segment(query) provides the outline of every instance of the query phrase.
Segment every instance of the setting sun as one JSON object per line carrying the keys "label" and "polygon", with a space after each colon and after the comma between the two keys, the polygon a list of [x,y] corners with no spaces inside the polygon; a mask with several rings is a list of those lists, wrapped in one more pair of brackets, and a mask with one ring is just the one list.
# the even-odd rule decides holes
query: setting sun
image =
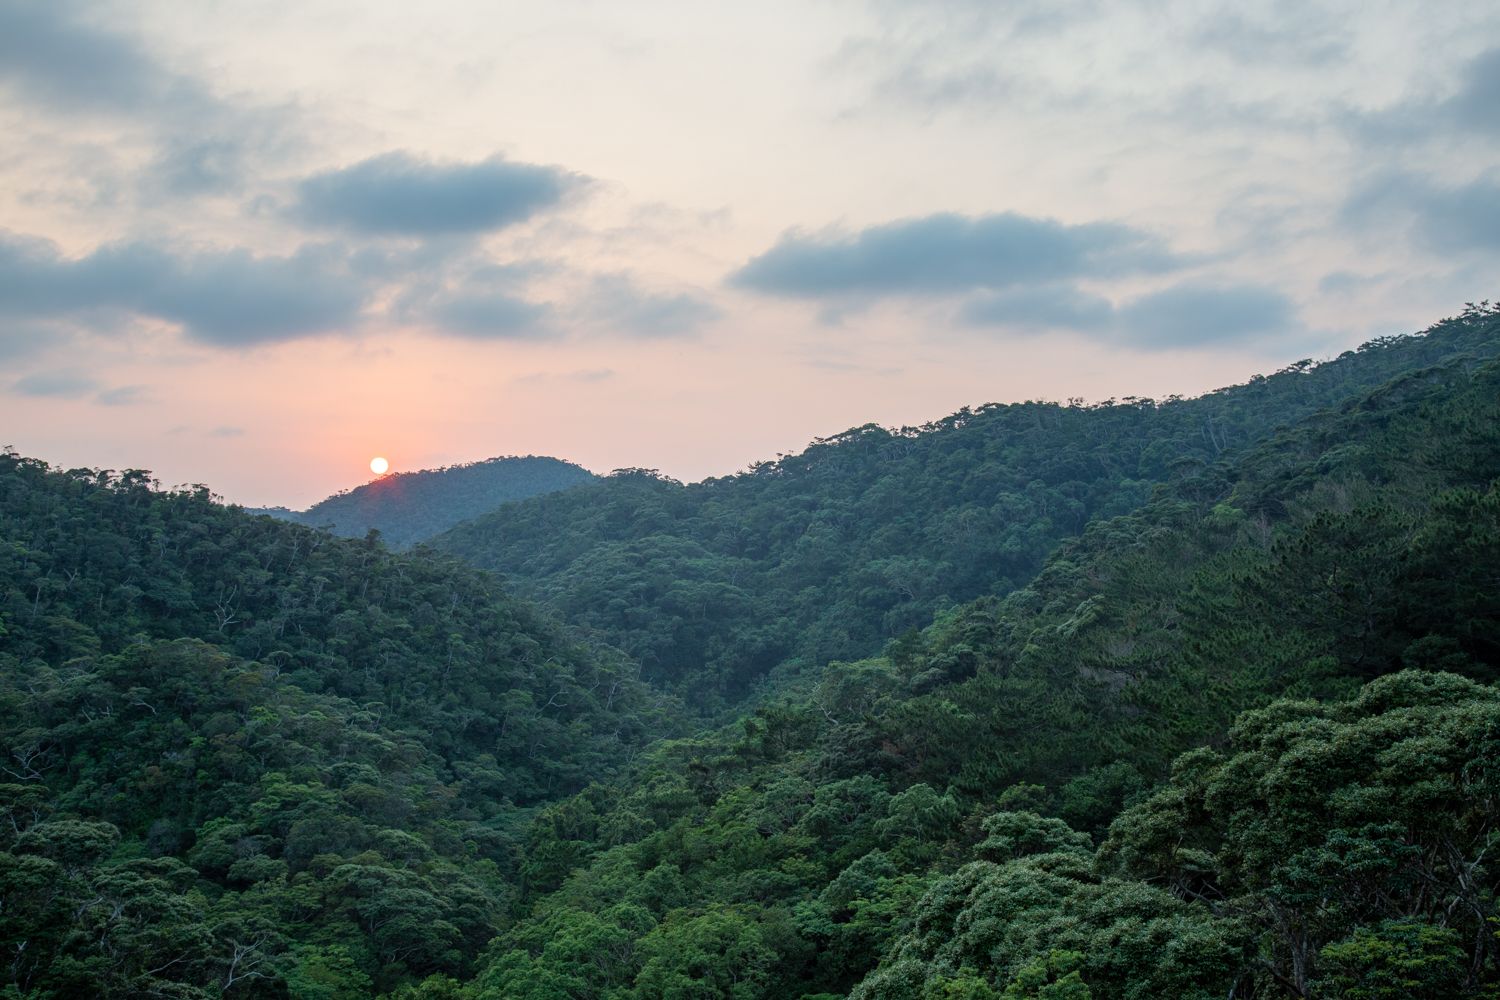
{"label": "setting sun", "polygon": [[369,466],[372,472],[378,475],[383,475],[389,470],[389,462],[383,457],[378,456],[371,459]]}

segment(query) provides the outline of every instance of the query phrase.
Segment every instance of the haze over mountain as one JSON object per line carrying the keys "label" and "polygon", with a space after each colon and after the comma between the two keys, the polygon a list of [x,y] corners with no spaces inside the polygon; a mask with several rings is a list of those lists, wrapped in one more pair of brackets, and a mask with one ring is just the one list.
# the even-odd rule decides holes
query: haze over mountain
{"label": "haze over mountain", "polygon": [[325,528],[342,537],[361,537],[374,528],[393,548],[402,548],[431,538],[461,522],[492,511],[506,503],[562,490],[596,479],[595,475],[573,463],[547,457],[511,456],[429,470],[389,473],[359,487],[328,497],[302,512],[281,508],[250,508],[251,512],[265,514],[317,528]]}
{"label": "haze over mountain", "polygon": [[[688,486],[634,472],[506,506],[443,540],[503,541],[513,577],[552,606],[537,610],[491,575],[426,546],[407,554],[217,504],[206,487],[162,490],[142,471],[57,470],[8,450],[0,458],[0,976],[8,996],[343,997],[400,1000],[827,1000],[1243,998],[1482,1000],[1500,986],[1500,868],[1492,857],[1500,796],[1500,310],[1480,304],[1416,337],[1387,338],[1319,366],[1303,363],[1196,400],[987,407],[905,433],[863,428],[731,478]],[[760,636],[755,657],[729,654]]]}

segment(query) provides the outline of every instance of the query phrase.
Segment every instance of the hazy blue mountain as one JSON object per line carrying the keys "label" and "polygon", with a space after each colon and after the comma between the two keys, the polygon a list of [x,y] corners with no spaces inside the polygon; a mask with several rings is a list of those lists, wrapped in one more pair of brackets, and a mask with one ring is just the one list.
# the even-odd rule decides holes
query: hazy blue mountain
{"label": "hazy blue mountain", "polygon": [[436,469],[390,474],[356,488],[330,496],[302,512],[279,507],[252,509],[252,513],[262,513],[314,527],[328,527],[336,536],[361,537],[374,527],[391,547],[402,548],[424,541],[466,520],[491,512],[506,503],[555,492],[598,478],[579,465],[551,457],[510,456]]}

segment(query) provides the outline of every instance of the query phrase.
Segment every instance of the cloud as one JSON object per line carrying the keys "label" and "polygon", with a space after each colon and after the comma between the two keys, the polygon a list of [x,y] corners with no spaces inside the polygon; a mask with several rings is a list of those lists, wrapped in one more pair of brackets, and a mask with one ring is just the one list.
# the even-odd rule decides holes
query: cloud
{"label": "cloud", "polygon": [[970,300],[960,309],[960,318],[971,326],[1001,325],[1024,329],[1057,329],[1094,330],[1106,327],[1113,321],[1113,306],[1107,299],[1069,286],[1048,286],[1020,288]]}
{"label": "cloud", "polygon": [[[0,326],[0,359],[13,359],[35,354],[70,343],[73,338],[70,332],[48,323],[18,323],[11,321]],[[6,285],[4,275],[0,272],[0,296],[3,296]],[[5,316],[3,298],[0,298],[0,318]],[[0,249],[0,267],[3,267],[3,249]]]}
{"label": "cloud", "polygon": [[1393,221],[1408,226],[1431,249],[1446,252],[1461,250],[1488,252],[1500,251],[1500,173],[1492,172],[1463,184],[1445,185],[1415,174],[1389,173],[1372,178],[1352,193],[1341,208],[1340,219],[1353,228],[1366,228]]}
{"label": "cloud", "polygon": [[347,275],[337,252],[307,246],[289,257],[256,257],[243,250],[204,255],[179,261],[166,260],[160,283],[146,299],[143,310],[180,324],[197,340],[223,346],[235,346],[282,340],[347,329],[357,322],[365,290],[361,284]]}
{"label": "cloud", "polygon": [[1340,269],[1324,275],[1318,282],[1318,290],[1324,294],[1337,295],[1348,295],[1382,283],[1389,277],[1385,274],[1365,275]]}
{"label": "cloud", "polygon": [[557,167],[510,162],[498,156],[472,164],[448,164],[426,161],[403,152],[391,152],[344,168],[310,176],[299,183],[294,214],[306,223],[346,230],[364,235],[425,237],[489,232],[526,221],[538,213],[555,206],[587,180]]}
{"label": "cloud", "polygon": [[73,371],[63,370],[62,371],[40,372],[24,376],[10,383],[12,390],[20,394],[34,397],[77,398],[87,395],[98,388],[98,383],[91,377]]}
{"label": "cloud", "polygon": [[438,294],[419,313],[420,318],[434,325],[439,331],[472,339],[516,339],[538,337],[545,332],[543,324],[550,312],[549,307],[501,292],[486,290],[468,291],[460,290]]}
{"label": "cloud", "polygon": [[[1289,73],[1325,76],[1349,62],[1354,38],[1347,12],[1324,4],[1298,4],[1284,0],[1235,6],[1182,3],[1123,4],[1035,0],[935,0],[925,5],[893,0],[875,0],[867,30],[845,41],[831,65],[865,85],[865,101],[844,113],[851,118],[874,110],[877,122],[893,108],[914,111],[929,122],[954,113],[982,113],[986,132],[1015,115],[1078,118],[1096,113],[1095,130],[1133,142],[1148,122],[1167,122],[1196,133],[1203,122],[1243,134],[1252,123],[1310,127],[1309,121],[1287,121],[1287,102],[1262,100],[1259,95],[1281,93]],[[1307,107],[1303,93],[1292,105]]]}
{"label": "cloud", "polygon": [[546,303],[533,301],[526,297],[528,279],[541,271],[524,264],[499,264],[479,258],[465,260],[467,269],[458,274],[454,263],[436,273],[422,273],[418,281],[407,286],[393,306],[392,317],[402,323],[454,336],[475,340],[539,338],[551,332],[552,307]]}
{"label": "cloud", "polygon": [[[155,148],[151,162],[131,183],[147,201],[229,191],[240,187],[256,158],[283,155],[294,145],[295,112],[288,108],[254,108],[224,100],[198,79],[166,68],[137,38],[90,23],[80,15],[82,5],[63,2],[23,2],[0,2],[0,93],[22,101],[35,121],[37,109],[115,124],[131,141],[143,137]],[[118,189],[123,185],[107,163],[90,180],[101,189]],[[54,126],[57,137],[66,142],[79,138],[70,126]]]}
{"label": "cloud", "polygon": [[141,385],[126,385],[103,391],[95,397],[95,401],[101,405],[108,406],[127,406],[136,405],[147,401],[148,395],[148,387]]}
{"label": "cloud", "polygon": [[1284,295],[1271,289],[1248,285],[1216,285],[1188,283],[1140,297],[1120,308],[1117,315],[1118,338],[1133,345],[1151,348],[1206,346],[1292,332],[1298,327],[1294,305]]}
{"label": "cloud", "polygon": [[626,275],[607,275],[595,278],[585,298],[585,310],[592,321],[613,331],[641,337],[674,337],[690,335],[721,315],[719,309],[701,297],[689,293],[662,294],[645,291]]}
{"label": "cloud", "polygon": [[1460,77],[1460,86],[1456,93],[1445,102],[1443,107],[1457,125],[1500,136],[1500,46],[1484,52],[1467,64]]}
{"label": "cloud", "polygon": [[216,346],[249,346],[350,328],[356,323],[368,291],[361,280],[349,272],[344,253],[335,247],[308,246],[287,257],[256,256],[243,249],[209,250],[187,255],[144,242],[108,244],[81,258],[65,259],[51,241],[0,234],[0,316],[42,319],[97,320],[98,314],[126,313],[179,325],[191,339]]}
{"label": "cloud", "polygon": [[1103,17],[1096,0],[994,3],[981,0],[940,0],[920,6],[898,0],[877,0],[869,5],[874,15],[874,33],[847,40],[835,60],[838,66],[868,80],[871,95],[878,102],[914,107],[929,115],[965,105],[992,107],[1036,99],[1039,84],[1018,54],[1068,34],[1075,27],[1099,21]]}
{"label": "cloud", "polygon": [[1500,178],[1491,175],[1456,186],[1418,186],[1413,190],[1414,200],[1411,206],[1418,216],[1418,229],[1434,249],[1445,250],[1457,248],[1500,252]]}
{"label": "cloud", "polygon": [[[560,338],[571,335],[622,335],[640,338],[689,336],[721,314],[715,306],[693,293],[655,293],[639,287],[628,274],[586,276],[566,274],[546,263],[473,263],[466,272],[444,279],[440,277],[411,286],[400,298],[394,313],[404,323],[470,339]],[[527,290],[533,277],[564,278],[566,286],[557,303],[535,300]]]}
{"label": "cloud", "polygon": [[145,173],[145,182],[152,191],[172,197],[187,197],[205,194],[215,194],[233,190],[241,183],[250,151],[243,137],[193,135],[168,137],[163,142],[150,169]]}
{"label": "cloud", "polygon": [[1458,73],[1452,92],[1442,99],[1423,94],[1413,94],[1388,107],[1372,112],[1353,112],[1345,117],[1345,124],[1368,143],[1379,145],[1430,138],[1448,141],[1466,135],[1477,135],[1489,138],[1500,137],[1500,46],[1485,51],[1468,61]]}
{"label": "cloud", "polygon": [[1071,225],[1055,220],[1008,213],[971,217],[947,213],[877,225],[851,234],[820,234],[791,233],[729,277],[733,285],[768,294],[807,298],[954,293],[982,289],[1002,289],[1025,283],[1164,271],[1179,264],[1157,237],[1129,226],[1099,222]]}
{"label": "cloud", "polygon": [[1247,10],[1214,10],[1206,15],[1191,33],[1192,41],[1244,64],[1303,64],[1325,69],[1347,58],[1352,47],[1348,20],[1300,3],[1295,9],[1271,9],[1258,12],[1264,17],[1258,19]]}
{"label": "cloud", "polygon": [[246,433],[244,428],[236,426],[223,425],[214,428],[207,432],[209,437],[218,438],[233,438],[242,436]]}
{"label": "cloud", "polygon": [[1118,307],[1102,297],[1068,285],[1024,289],[971,299],[960,309],[960,319],[972,326],[997,326],[1029,332],[1041,330],[1072,330],[1099,340],[1146,349],[1193,347],[1257,340],[1301,331],[1294,304],[1278,291],[1254,285],[1187,282],[1138,297]]}
{"label": "cloud", "polygon": [[1002,327],[1021,331],[1072,330],[1099,339],[1151,350],[1242,341],[1300,330],[1293,303],[1278,291],[1254,285],[1189,280],[1117,305],[1102,295],[1079,288],[1075,281],[1164,272],[1188,263],[1171,253],[1159,239],[1140,230],[1116,223],[1069,224],[1008,213],[974,218],[948,214],[891,223],[853,233],[813,237],[794,232],[730,277],[732,285],[790,297],[840,300],[858,297],[970,295],[958,308],[958,320],[971,327]]}
{"label": "cloud", "polygon": [[875,83],[874,95],[883,100],[913,105],[931,112],[946,110],[955,106],[967,104],[991,106],[1017,99],[1028,92],[1029,86],[1018,74],[1003,71],[992,64],[960,67],[931,66],[912,61],[885,72]]}
{"label": "cloud", "polygon": [[211,101],[199,84],[163,69],[132,39],[83,23],[71,15],[69,3],[23,2],[0,5],[0,83],[27,99],[59,110],[93,112],[137,111],[148,107],[195,108]]}

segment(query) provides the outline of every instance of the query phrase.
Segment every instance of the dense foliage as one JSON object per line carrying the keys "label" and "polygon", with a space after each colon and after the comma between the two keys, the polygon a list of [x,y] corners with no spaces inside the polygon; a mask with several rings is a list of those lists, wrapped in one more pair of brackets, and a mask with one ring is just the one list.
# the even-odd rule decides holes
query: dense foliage
{"label": "dense foliage", "polygon": [[224,507],[201,489],[159,492],[142,473],[62,472],[6,451],[0,458],[0,721],[6,823],[0,925],[12,984],[72,995],[91,982],[119,995],[143,995],[171,983],[255,991],[257,983],[291,983],[332,962],[384,986],[417,972],[461,972],[497,926],[519,876],[516,838],[527,808],[609,774],[653,733],[661,712],[624,658],[578,649],[528,609],[497,593],[488,577],[432,555],[407,556]]}
{"label": "dense foliage", "polygon": [[[1500,669],[1500,363],[1458,359],[1415,373],[1284,433],[1233,461],[1178,480],[1138,513],[1100,524],[1060,552],[1036,582],[1005,599],[984,598],[889,646],[883,658],[828,666],[814,691],[771,700],[737,728],[653,750],[625,792],[591,791],[544,814],[532,856],[590,861],[535,888],[531,914],[502,938],[475,996],[800,997],[821,992],[865,998],[1014,997],[1479,996],[1498,981],[1495,847],[1500,816],[1494,780]],[[609,963],[578,965],[565,943],[587,933],[612,941]],[[1193,750],[1234,732],[1224,751]]]}
{"label": "dense foliage", "polygon": [[474,564],[497,570],[570,624],[583,627],[638,659],[645,675],[702,707],[734,706],[779,664],[785,674],[874,653],[888,640],[930,622],[936,612],[984,594],[1004,594],[1030,580],[1056,545],[1095,520],[1129,512],[1146,501],[1156,483],[1193,476],[1313,412],[1371,390],[1397,374],[1461,355],[1493,356],[1498,346],[1486,309],[1476,309],[1419,337],[1385,338],[1325,364],[1297,363],[1273,375],[1193,399],[1130,399],[1089,406],[1033,402],[968,409],[923,427],[888,430],[870,424],[815,443],[799,454],[759,464],[744,474],[685,486],[649,473],[626,471],[574,490],[513,504],[459,526],[434,543]]}
{"label": "dense foliage", "polygon": [[391,547],[403,548],[431,538],[460,523],[492,511],[506,503],[559,491],[594,480],[593,474],[573,463],[547,457],[497,457],[478,462],[420,471],[393,473],[325,499],[302,512],[270,507],[254,511],[314,527],[326,528],[338,536],[360,538],[374,528]]}
{"label": "dense foliage", "polygon": [[1059,821],[1026,812],[998,812],[983,823],[991,836],[974,850],[980,859],[937,881],[914,909],[908,929],[891,945],[886,962],[851,994],[852,1000],[918,1000],[930,996],[1219,998],[1230,994],[1431,999],[1477,995],[1477,981],[1500,981],[1495,901],[1500,882],[1486,858],[1495,846],[1494,820],[1500,811],[1500,691],[1450,674],[1407,671],[1373,681],[1345,702],[1283,701],[1240,716],[1224,753],[1204,749],[1178,758],[1168,784],[1121,815],[1096,853]]}
{"label": "dense foliage", "polygon": [[[978,593],[933,603],[921,629],[891,620],[879,654],[771,676],[748,713],[719,729],[684,737],[686,711],[639,680],[630,657],[605,645],[581,647],[482,573],[425,549],[406,555],[219,506],[203,489],[160,492],[143,473],[62,472],[6,452],[0,467],[0,996],[33,999],[78,996],[602,1000],[1142,1000],[1159,997],[1486,998],[1500,990],[1500,436],[1500,314],[1481,306],[1434,329],[1218,394],[1205,403],[997,408],[910,436],[868,431],[740,478],[693,488],[632,474],[514,507],[516,525],[553,525],[559,535],[534,538],[536,566],[561,565],[594,637],[686,636],[679,647],[729,651],[748,627],[738,611],[629,598],[658,573],[673,587],[748,586],[757,602],[781,592],[800,539],[838,495],[867,522],[838,536],[855,551],[798,580],[814,634],[845,614],[848,649],[871,607],[854,563],[879,551],[916,553]],[[942,491],[993,490],[1071,455],[1086,466],[1115,452],[1160,481],[1094,479],[1078,521],[997,521],[972,537],[986,560],[993,531],[1026,528],[1051,555],[968,577],[928,528],[982,501],[943,499]],[[741,517],[766,550],[732,565],[691,534]],[[726,682],[726,652],[657,676],[731,695],[763,662]],[[826,648],[800,635],[801,604],[757,626],[792,660]],[[583,557],[607,529],[624,538],[613,562]],[[1043,417],[1031,444],[1001,434],[1019,414]],[[1180,436],[1210,412],[1238,437]],[[638,632],[604,627],[619,592]],[[1148,464],[1151,449],[1181,449],[1187,461]],[[912,504],[876,502],[907,483]],[[1038,478],[1049,506],[1067,490]],[[655,534],[627,542],[647,513]]]}

